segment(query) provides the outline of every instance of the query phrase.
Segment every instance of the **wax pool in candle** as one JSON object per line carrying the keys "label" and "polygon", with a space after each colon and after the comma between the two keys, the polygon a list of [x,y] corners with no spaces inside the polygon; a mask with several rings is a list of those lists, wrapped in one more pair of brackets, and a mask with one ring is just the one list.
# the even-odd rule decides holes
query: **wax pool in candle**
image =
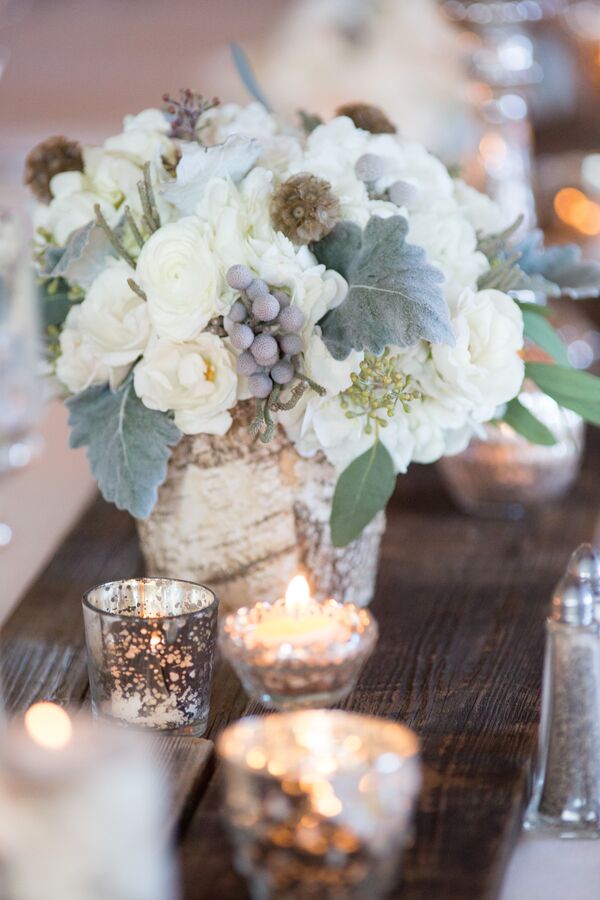
{"label": "wax pool in candle", "polygon": [[290,584],[286,593],[285,603],[274,604],[272,611],[257,626],[252,637],[252,643],[270,647],[286,643],[299,647],[315,644],[325,645],[336,642],[347,640],[349,636],[348,629],[331,616],[324,614],[318,603],[311,598],[307,581],[301,576],[296,576]]}

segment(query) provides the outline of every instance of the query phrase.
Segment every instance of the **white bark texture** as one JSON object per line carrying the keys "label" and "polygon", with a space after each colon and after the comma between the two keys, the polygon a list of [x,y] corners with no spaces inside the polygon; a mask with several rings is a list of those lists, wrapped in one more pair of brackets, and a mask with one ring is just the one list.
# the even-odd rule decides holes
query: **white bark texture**
{"label": "white bark texture", "polygon": [[330,539],[329,520],[336,477],[334,470],[322,456],[307,460],[299,456],[280,429],[267,446],[253,440],[246,429],[253,410],[250,404],[240,406],[232,429],[223,437],[203,435],[184,437],[173,453],[166,482],[160,490],[158,502],[149,519],[137,521],[140,540],[149,575],[186,579],[203,584],[216,591],[224,611],[283,596],[290,579],[301,571],[308,577],[315,598],[334,598],[364,606],[372,600],[377,572],[380,542],[386,524],[381,512],[352,544],[340,550],[332,546]]}

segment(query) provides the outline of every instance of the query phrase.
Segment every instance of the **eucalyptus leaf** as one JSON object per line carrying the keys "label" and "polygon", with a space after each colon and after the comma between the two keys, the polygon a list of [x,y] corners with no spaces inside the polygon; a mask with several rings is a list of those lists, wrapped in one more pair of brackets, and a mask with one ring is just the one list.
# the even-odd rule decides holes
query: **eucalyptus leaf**
{"label": "eucalyptus leaf", "polygon": [[259,86],[247,55],[243,49],[237,43],[231,42],[230,48],[236,69],[244,85],[252,97],[257,101],[263,105],[268,112],[273,112],[272,108],[263,92]]}
{"label": "eucalyptus leaf", "polygon": [[343,275],[349,286],[347,296],[341,305],[327,314],[320,322],[323,339],[332,355],[337,360],[344,360],[353,349],[370,351],[378,355],[389,345],[408,347],[423,339],[434,344],[455,344],[449,312],[442,290],[444,275],[428,262],[424,249],[407,243],[408,223],[401,215],[388,218],[371,217],[363,233],[354,223],[340,222],[325,239],[312,246],[319,261]]}
{"label": "eucalyptus leaf", "polygon": [[148,409],[135,394],[132,379],[128,379],[116,392],[105,386],[94,386],[68,399],[67,404],[70,414],[71,435],[70,444],[74,448],[86,446],[92,472],[105,499],[138,518],[147,518],[156,502],[159,488],[166,478],[170,448],[180,440],[181,433],[166,414]]}
{"label": "eucalyptus leaf", "polygon": [[161,195],[176,207],[181,214],[185,216],[194,214],[198,204],[202,199],[207,183],[214,178],[225,178],[237,183],[248,173],[258,159],[260,148],[258,141],[239,135],[233,135],[222,144],[210,147],[205,147],[196,143],[188,142],[182,144],[181,149],[182,156],[177,166],[176,181],[166,184],[161,190]]}
{"label": "eucalyptus leaf", "polygon": [[342,473],[337,483],[334,495],[331,518],[331,536],[334,546],[343,547],[355,540],[378,512],[385,508],[394,490],[396,480],[393,462],[389,453],[383,444],[376,440],[373,447],[355,460]]}
{"label": "eucalyptus leaf", "polygon": [[547,319],[537,313],[522,309],[525,336],[531,341],[542,349],[560,365],[566,367],[570,365],[565,344],[560,336]]}
{"label": "eucalyptus leaf", "polygon": [[596,425],[600,425],[600,378],[589,373],[556,365],[541,363],[525,363],[525,375],[535,382],[542,391],[551,397],[562,406],[574,411],[587,421]]}
{"label": "eucalyptus leaf", "polygon": [[547,446],[552,446],[557,443],[556,439],[550,430],[546,425],[539,421],[519,400],[515,398],[508,405],[503,420],[516,431],[532,443]]}
{"label": "eucalyptus leaf", "polygon": [[62,277],[68,282],[76,284],[85,290],[89,288],[94,280],[106,267],[106,258],[115,256],[114,250],[104,231],[94,221],[74,231],[54,267],[48,275],[52,278]]}

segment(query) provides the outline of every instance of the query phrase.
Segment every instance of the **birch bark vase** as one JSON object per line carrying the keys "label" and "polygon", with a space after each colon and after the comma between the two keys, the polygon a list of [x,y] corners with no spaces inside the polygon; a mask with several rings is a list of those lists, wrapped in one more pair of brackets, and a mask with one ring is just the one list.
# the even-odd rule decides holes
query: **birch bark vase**
{"label": "birch bark vase", "polygon": [[267,446],[253,440],[247,430],[253,409],[250,403],[239,406],[232,429],[223,437],[201,435],[185,437],[174,450],[165,484],[160,489],[158,502],[148,520],[137,520],[140,542],[149,575],[192,580],[215,590],[225,610],[282,597],[291,578],[300,571],[308,577],[314,596],[322,600],[330,597],[364,606],[372,600],[376,580],[380,542],[385,526],[384,513],[379,514],[353,543],[342,549],[335,548],[330,541],[329,521],[336,478],[335,471],[322,456],[307,460],[299,456],[281,429]]}

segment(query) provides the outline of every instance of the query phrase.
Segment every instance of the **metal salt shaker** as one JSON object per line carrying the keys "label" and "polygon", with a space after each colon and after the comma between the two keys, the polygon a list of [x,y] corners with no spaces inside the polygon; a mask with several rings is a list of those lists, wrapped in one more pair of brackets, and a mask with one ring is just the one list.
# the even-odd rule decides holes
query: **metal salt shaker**
{"label": "metal salt shaker", "polygon": [[572,556],[564,576],[558,584],[553,597],[551,614],[546,623],[546,647],[542,697],[542,708],[536,777],[532,799],[526,813],[524,826],[528,831],[542,832],[563,838],[600,838],[600,560],[590,544],[583,544]]}

